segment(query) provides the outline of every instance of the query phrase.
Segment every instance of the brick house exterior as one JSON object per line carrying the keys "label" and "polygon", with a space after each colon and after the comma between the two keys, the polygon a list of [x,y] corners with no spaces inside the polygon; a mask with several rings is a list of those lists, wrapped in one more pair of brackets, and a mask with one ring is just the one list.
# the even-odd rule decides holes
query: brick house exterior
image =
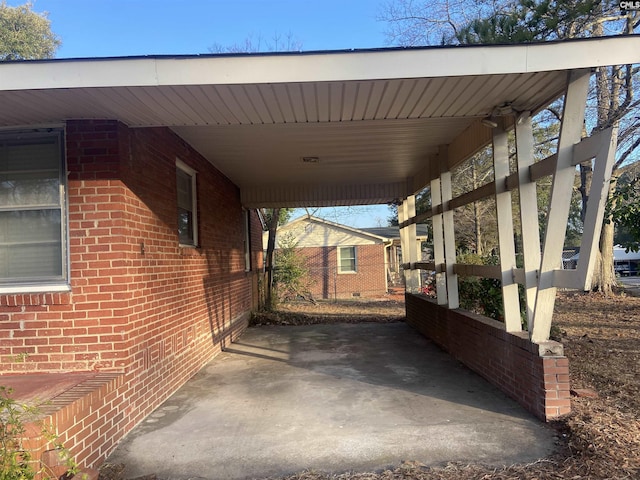
{"label": "brick house exterior", "polygon": [[[401,259],[399,232],[397,227],[362,229],[351,227],[312,216],[302,216],[280,227],[277,233],[276,252],[284,238],[294,242],[297,250],[305,259],[305,265],[309,272],[308,285],[313,297],[319,299],[336,299],[378,297],[387,293],[392,286],[400,285],[401,271],[400,267]],[[422,234],[418,239],[420,243],[425,238]]]}
{"label": "brick house exterior", "polygon": [[[546,421],[568,412],[568,363],[560,345],[549,340],[557,288],[581,289],[589,283],[617,144],[613,128],[582,138],[590,72],[599,67],[635,63],[640,49],[640,37],[630,35],[537,44],[246,55],[151,56],[131,58],[6,61],[0,67],[0,372],[9,387],[30,374],[46,385],[48,375],[82,378],[79,384],[54,397],[46,412],[81,465],[99,466],[120,439],[244,329],[256,301],[262,260],[259,215],[242,209],[398,203],[410,292],[419,285],[421,270],[438,271],[437,302],[407,293],[407,321]],[[456,264],[454,209],[489,197],[496,200],[501,265],[483,266]],[[321,268],[341,267],[341,296],[384,291],[384,269],[371,285],[356,290],[352,282],[364,262],[386,249],[384,237],[352,231],[343,233],[348,243],[332,240],[299,245],[320,252]],[[576,165],[594,158],[594,177],[577,270],[561,270],[561,255]],[[459,311],[458,276],[468,273],[502,280],[506,322],[499,326]],[[556,154],[534,163],[531,115],[562,96],[565,103]],[[495,180],[454,199],[451,186],[452,172],[491,143]],[[61,159],[56,166],[30,169],[31,154],[19,143],[36,135],[32,151],[53,137]],[[427,220],[434,227],[434,262],[419,262],[414,226]],[[544,239],[539,239],[536,181],[549,175],[553,178]],[[515,268],[514,216],[520,217],[525,268]],[[522,332],[517,285],[526,286],[530,332]],[[415,193],[431,188],[432,211],[416,214]],[[516,172],[512,171],[507,131],[516,130]],[[521,202],[517,213],[511,208],[515,189]]]}
{"label": "brick house exterior", "polygon": [[[131,129],[114,120],[81,120],[65,122],[64,141],[67,176],[68,254],[68,291],[18,291],[0,293],[0,371],[5,376],[3,383],[11,385],[11,373],[95,372],[80,400],[52,413],[62,440],[82,465],[99,465],[121,438],[244,330],[257,298],[258,275],[262,268],[261,224],[256,212],[242,210],[238,188],[167,127]],[[196,171],[198,246],[194,248],[179,245],[176,209],[176,159]],[[90,407],[92,402],[102,405],[98,411]]]}
{"label": "brick house exterior", "polygon": [[314,298],[323,299],[373,297],[387,294],[387,285],[385,279],[384,246],[381,242],[375,244],[354,246],[356,254],[356,271],[345,273],[340,272],[338,260],[338,253],[340,246],[304,247],[299,248],[300,254],[304,256],[310,273],[310,290]]}

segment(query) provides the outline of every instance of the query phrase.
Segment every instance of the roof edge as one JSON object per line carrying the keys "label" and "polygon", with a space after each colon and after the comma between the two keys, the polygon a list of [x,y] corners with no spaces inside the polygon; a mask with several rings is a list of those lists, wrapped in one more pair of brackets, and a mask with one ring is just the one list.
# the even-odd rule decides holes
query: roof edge
{"label": "roof edge", "polygon": [[15,90],[118,87],[142,87],[176,85],[222,85],[245,84],[295,83],[450,77],[472,75],[512,74],[546,71],[558,71],[618,64],[640,63],[640,35],[631,35],[512,45],[477,45],[314,52],[290,52],[274,54],[233,54],[215,55],[124,57],[74,60],[62,59],[4,62],[0,64],[0,90]]}

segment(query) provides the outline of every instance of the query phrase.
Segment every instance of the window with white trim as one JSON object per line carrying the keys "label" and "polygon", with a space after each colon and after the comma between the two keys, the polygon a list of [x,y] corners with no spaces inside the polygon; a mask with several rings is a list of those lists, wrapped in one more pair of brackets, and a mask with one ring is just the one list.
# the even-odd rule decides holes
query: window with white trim
{"label": "window with white trim", "polygon": [[196,176],[196,171],[180,160],[176,160],[177,203],[177,217],[179,241],[180,245],[189,246],[198,246],[197,213]]}
{"label": "window with white trim", "polygon": [[61,130],[52,131],[48,129],[42,132],[0,133],[0,290],[33,291],[33,287],[68,287],[68,275],[66,233],[66,176],[63,151],[63,135]]}
{"label": "window with white trim", "polygon": [[338,269],[339,273],[357,273],[356,246],[347,246],[345,247],[338,247]]}

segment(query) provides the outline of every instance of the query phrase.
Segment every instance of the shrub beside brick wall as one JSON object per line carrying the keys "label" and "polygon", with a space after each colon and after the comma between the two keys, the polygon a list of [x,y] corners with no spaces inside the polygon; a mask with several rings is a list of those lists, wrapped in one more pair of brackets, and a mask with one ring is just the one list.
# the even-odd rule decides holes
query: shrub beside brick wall
{"label": "shrub beside brick wall", "polygon": [[[114,120],[68,121],[66,131],[71,293],[0,295],[0,372],[11,373],[77,371],[122,372],[124,381],[112,383],[101,399],[109,406],[94,423],[84,434],[60,432],[80,462],[93,467],[109,454],[116,442],[245,329],[254,301],[253,294],[261,266],[261,225],[254,211],[251,218],[253,272],[245,272],[243,215],[237,187],[168,128],[130,129]],[[200,248],[179,247],[177,231],[176,183],[176,157],[196,170]]]}
{"label": "shrub beside brick wall", "polygon": [[467,366],[485,378],[542,420],[548,421],[570,412],[569,360],[562,354],[562,345],[551,341],[538,345],[529,341],[527,332],[507,333],[499,322],[461,310],[450,310],[424,297],[406,294],[407,322]]}

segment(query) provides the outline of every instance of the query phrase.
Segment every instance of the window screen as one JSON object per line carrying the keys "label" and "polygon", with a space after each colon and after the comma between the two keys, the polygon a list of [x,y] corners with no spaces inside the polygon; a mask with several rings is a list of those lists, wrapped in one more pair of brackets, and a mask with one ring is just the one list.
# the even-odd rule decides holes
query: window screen
{"label": "window screen", "polygon": [[339,247],[338,251],[339,271],[341,273],[356,272],[356,246],[350,246],[348,247]]}
{"label": "window screen", "polygon": [[61,143],[61,132],[0,136],[0,285],[31,284],[66,281],[66,261],[64,195],[65,181]]}

